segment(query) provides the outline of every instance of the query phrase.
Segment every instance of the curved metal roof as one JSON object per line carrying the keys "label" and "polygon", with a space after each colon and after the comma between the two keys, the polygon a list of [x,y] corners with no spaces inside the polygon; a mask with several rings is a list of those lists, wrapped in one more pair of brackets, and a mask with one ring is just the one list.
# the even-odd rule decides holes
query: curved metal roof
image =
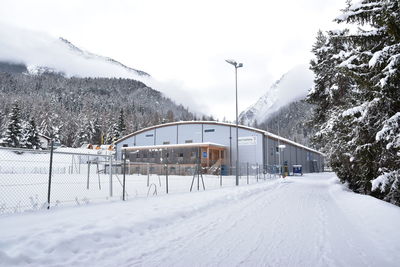
{"label": "curved metal roof", "polygon": [[[178,125],[197,124],[212,124],[232,127],[236,127],[236,124],[222,122],[212,121],[180,121],[178,122],[174,122],[161,124],[145,128],[142,129],[127,135],[114,142],[116,144],[117,144],[131,137],[144,132],[155,129],[170,126]],[[254,131],[269,137],[273,139],[281,141],[308,150],[319,154],[324,155],[324,154],[314,149],[305,146],[290,140],[271,133],[263,130],[247,126],[239,125],[238,126],[239,128]]]}

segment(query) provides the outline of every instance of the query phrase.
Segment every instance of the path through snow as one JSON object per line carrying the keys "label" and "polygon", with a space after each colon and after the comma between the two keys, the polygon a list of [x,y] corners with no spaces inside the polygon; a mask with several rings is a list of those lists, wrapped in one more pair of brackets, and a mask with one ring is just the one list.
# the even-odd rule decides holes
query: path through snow
{"label": "path through snow", "polygon": [[373,198],[346,191],[333,174],[326,173],[272,180],[253,185],[149,198],[134,199],[124,203],[118,202],[12,215],[0,218],[0,265],[63,266],[279,266],[397,266],[400,261],[400,232],[398,228],[400,221],[400,208]]}

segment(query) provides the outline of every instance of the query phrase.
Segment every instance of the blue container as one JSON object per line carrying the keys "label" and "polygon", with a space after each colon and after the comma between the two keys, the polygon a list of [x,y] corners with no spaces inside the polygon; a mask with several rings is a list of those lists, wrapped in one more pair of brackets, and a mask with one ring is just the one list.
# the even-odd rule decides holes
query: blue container
{"label": "blue container", "polygon": [[221,175],[225,175],[224,176],[228,175],[228,169],[226,165],[221,165]]}
{"label": "blue container", "polygon": [[293,175],[300,174],[298,175],[303,175],[302,170],[302,165],[293,165]]}

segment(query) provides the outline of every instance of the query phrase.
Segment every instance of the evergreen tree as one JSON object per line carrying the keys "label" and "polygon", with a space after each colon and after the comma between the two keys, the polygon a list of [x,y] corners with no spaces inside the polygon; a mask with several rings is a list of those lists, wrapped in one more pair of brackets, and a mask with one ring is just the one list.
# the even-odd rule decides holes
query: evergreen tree
{"label": "evergreen tree", "polygon": [[3,113],[0,109],[0,141],[3,135],[4,129],[5,131],[4,127],[6,118],[5,114],[3,114]]}
{"label": "evergreen tree", "polygon": [[[123,136],[123,132],[120,130],[124,128],[120,126],[123,125],[119,119],[117,123],[113,123],[109,128],[106,135],[106,144],[111,144],[113,143]],[[121,118],[121,113],[120,116],[119,118]]]}
{"label": "evergreen tree", "polygon": [[19,103],[15,102],[9,115],[9,120],[6,131],[5,130],[3,141],[2,139],[2,143],[4,146],[13,147],[20,147],[20,141],[22,136],[21,115],[20,109],[18,104]]}
{"label": "evergreen tree", "polygon": [[123,109],[121,109],[120,112],[119,116],[118,121],[116,132],[116,136],[117,138],[122,137],[125,133],[126,129],[126,125],[125,122]]}
{"label": "evergreen tree", "polygon": [[92,143],[95,144],[102,144],[102,137],[101,126],[98,118],[97,115],[93,123],[92,128]]}
{"label": "evergreen tree", "polygon": [[[382,198],[400,206],[400,163],[399,159],[400,151],[400,43],[400,13],[399,0],[364,0],[354,5],[348,5],[336,20],[340,23],[357,24],[360,29],[355,33],[348,30],[329,32],[326,36],[320,31],[313,49],[316,58],[311,62],[311,68],[315,74],[315,87],[309,92],[308,101],[316,105],[314,122],[321,128],[314,141],[324,146],[333,168],[343,182],[347,182],[350,188],[357,192],[369,194]],[[362,25],[368,25],[363,30]]]}
{"label": "evergreen tree", "polygon": [[29,122],[25,123],[25,126],[23,130],[23,133],[21,141],[21,146],[22,146],[29,149],[41,149],[41,143],[39,138],[39,134],[35,121],[32,119],[30,119]]}
{"label": "evergreen tree", "polygon": [[92,124],[89,119],[85,116],[83,120],[81,122],[75,142],[74,146],[76,147],[80,147],[84,144],[92,144],[93,130]]}
{"label": "evergreen tree", "polygon": [[112,124],[107,130],[104,142],[106,143],[104,144],[112,144],[114,141],[115,140],[114,135],[114,131],[116,127],[116,124]]}
{"label": "evergreen tree", "polygon": [[172,110],[168,110],[167,113],[166,117],[167,115],[167,122],[174,122],[175,118],[174,119],[174,114]]}

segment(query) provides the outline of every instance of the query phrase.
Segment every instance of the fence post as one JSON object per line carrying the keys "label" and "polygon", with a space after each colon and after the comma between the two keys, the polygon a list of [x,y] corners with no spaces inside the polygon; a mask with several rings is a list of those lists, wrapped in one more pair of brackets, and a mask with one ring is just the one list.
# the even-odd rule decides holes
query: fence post
{"label": "fence post", "polygon": [[220,185],[222,188],[222,164],[220,164]]}
{"label": "fence post", "polygon": [[150,179],[150,163],[147,163],[147,187],[151,186],[150,185],[149,181]]}
{"label": "fence post", "polygon": [[109,171],[110,187],[110,197],[114,196],[113,195],[113,190],[112,175],[112,156],[110,153],[109,167]]}
{"label": "fence post", "polygon": [[238,162],[237,166],[239,179],[241,179],[242,171],[241,165],[239,161]]}
{"label": "fence post", "polygon": [[257,163],[256,167],[256,171],[257,177],[256,175],[257,179],[257,183],[259,179],[259,164]]}
{"label": "fence post", "polygon": [[125,201],[125,185],[126,185],[125,183],[126,179],[125,175],[126,177],[125,173],[126,175],[126,148],[123,154],[123,201]]}
{"label": "fence post", "polygon": [[266,179],[266,169],[264,163],[263,165],[263,174],[264,182]]}
{"label": "fence post", "polygon": [[169,190],[168,185],[168,178],[169,168],[168,164],[169,160],[169,153],[167,148],[166,151],[166,193],[167,195]]}
{"label": "fence post", "polygon": [[51,187],[52,173],[53,157],[54,140],[51,140],[50,158],[49,175],[48,189],[48,193],[47,204],[48,202],[47,209],[51,208],[50,207],[50,201]]}
{"label": "fence post", "polygon": [[247,161],[247,184],[249,184],[249,164]]}
{"label": "fence post", "polygon": [[88,170],[87,171],[87,189],[89,189],[89,185],[90,173],[90,163],[91,165],[89,156],[87,156],[88,160],[87,161]]}

